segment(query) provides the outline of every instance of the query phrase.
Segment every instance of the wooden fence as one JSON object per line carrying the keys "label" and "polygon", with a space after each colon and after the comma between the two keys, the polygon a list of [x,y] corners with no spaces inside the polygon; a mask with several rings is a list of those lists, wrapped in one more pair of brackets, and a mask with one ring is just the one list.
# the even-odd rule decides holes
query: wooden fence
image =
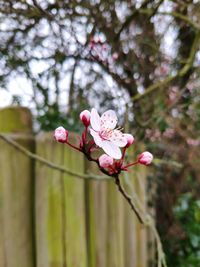
{"label": "wooden fence", "polygon": [[[45,165],[32,159],[4,141],[0,140],[0,258],[0,267],[134,267],[147,267],[152,253],[149,247],[150,238],[146,229],[138,223],[136,218],[118,191],[113,181],[93,181],[77,179]],[[27,108],[11,107],[0,110],[0,132],[5,133],[27,149],[57,164],[66,166],[72,170],[84,173],[96,171],[96,167],[86,162],[82,156],[62,144],[56,143],[52,137],[52,133],[44,133],[34,136],[32,132],[31,112]],[[145,186],[145,167],[133,171],[141,178],[138,179],[135,174],[131,174],[131,180],[134,189],[145,205],[146,201]]]}

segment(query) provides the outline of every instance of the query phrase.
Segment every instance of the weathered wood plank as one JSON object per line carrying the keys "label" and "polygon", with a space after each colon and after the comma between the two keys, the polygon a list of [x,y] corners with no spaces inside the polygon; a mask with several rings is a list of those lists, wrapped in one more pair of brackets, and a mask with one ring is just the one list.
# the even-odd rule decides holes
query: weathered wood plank
{"label": "weathered wood plank", "polygon": [[[65,254],[67,267],[87,267],[87,253],[86,232],[86,228],[85,221],[86,223],[85,212],[85,203],[84,180],[77,179],[69,175],[63,175],[64,183],[64,203],[65,225],[65,229],[64,229],[66,249]],[[80,172],[84,172],[84,162],[83,157],[79,152],[73,151],[69,148],[65,146],[64,153],[64,162],[67,167],[74,171]]]}
{"label": "weathered wood plank", "polygon": [[118,191],[113,180],[113,183],[107,183],[107,214],[108,218],[107,223],[107,247],[106,245],[107,253],[107,267],[111,266],[115,267],[119,267],[124,266],[124,253],[123,249],[124,249],[123,231],[123,227],[124,207],[123,209],[124,200],[121,195]]}
{"label": "weathered wood plank", "polygon": [[[53,170],[37,162],[36,171],[36,222],[37,258],[37,267],[61,267],[65,266],[64,251],[64,246],[63,229],[64,225],[63,210],[63,197],[62,188],[63,184],[62,180],[63,178],[61,173],[55,170]],[[48,134],[42,134],[37,137],[37,153],[42,156],[50,160],[55,163],[59,164],[63,164],[63,145],[55,142],[53,138],[52,134],[46,133]]]}
{"label": "weathered wood plank", "polygon": [[[137,221],[137,232],[138,236],[137,238],[138,242],[137,247],[138,261],[137,265],[139,266],[137,267],[146,267],[147,265],[148,260],[147,253],[147,228],[142,225]],[[143,205],[144,210],[146,211],[146,170],[145,166],[138,165],[135,169],[134,182],[136,192],[135,190],[135,192],[138,196],[140,200]]]}
{"label": "weathered wood plank", "polygon": [[108,202],[107,193],[107,183],[109,182],[96,182],[98,181],[92,182],[93,181],[90,182],[93,187],[94,210],[95,228],[94,228],[96,235],[96,242],[95,251],[96,261],[94,267],[97,266],[97,267],[106,266],[107,262],[107,254],[106,250],[107,236],[107,224],[108,220],[107,211],[107,200]]}
{"label": "weathered wood plank", "polygon": [[[125,262],[124,266],[129,267],[137,267],[138,257],[137,249],[138,245],[137,232],[137,219],[135,215],[128,204],[124,202],[124,254]],[[121,180],[125,181],[125,179],[129,179],[130,182],[133,189],[134,189],[133,184],[133,179],[134,179],[130,173],[125,173],[123,179]],[[131,191],[128,187],[124,181],[124,187],[127,192],[131,195]]]}
{"label": "weathered wood plank", "polygon": [[[1,140],[0,143],[1,150],[0,151],[0,222],[1,229],[0,242],[0,267],[34,267],[34,261],[33,220],[33,163],[31,159],[24,155],[8,144]],[[28,149],[33,151],[33,141],[32,137],[26,134],[31,132],[32,128],[31,122],[30,111],[24,108],[6,109],[0,110],[0,132],[7,133],[11,131],[19,134],[9,135],[15,140]]]}
{"label": "weathered wood plank", "polygon": [[[128,207],[126,202],[125,209],[125,231],[124,235],[125,241],[125,267],[146,267],[148,263],[147,254],[147,229],[142,225],[140,223],[137,218],[134,214],[132,210]],[[123,178],[124,186],[126,190],[130,195],[132,194],[137,195],[144,207],[146,210],[146,166],[137,165],[132,167],[132,169],[129,173],[125,173]],[[129,149],[129,161],[133,161],[137,154],[140,153],[141,146],[137,145]]]}
{"label": "weathered wood plank", "polygon": [[[86,215],[87,215],[86,219],[87,225],[86,224],[87,230],[88,252],[88,267],[97,267],[106,266],[107,258],[106,243],[107,245],[107,218],[108,220],[107,213],[107,183],[109,182],[103,181],[86,181],[85,189],[86,205]],[[86,161],[86,172],[90,172],[100,174],[97,167],[95,163],[90,163]]]}
{"label": "weathered wood plank", "polygon": [[[1,231],[0,242],[0,266],[6,267],[6,259],[5,242],[4,242],[5,240],[4,224],[3,219],[4,219],[3,212],[3,200],[4,202],[3,195],[3,178],[1,174],[0,175],[0,227]],[[2,161],[3,159],[2,154],[0,151],[0,166]],[[0,145],[2,145],[1,143],[0,141]]]}
{"label": "weathered wood plank", "polygon": [[32,116],[30,110],[24,107],[15,106],[11,106],[9,107],[8,107],[0,109],[0,132],[3,133],[24,133],[32,134]]}

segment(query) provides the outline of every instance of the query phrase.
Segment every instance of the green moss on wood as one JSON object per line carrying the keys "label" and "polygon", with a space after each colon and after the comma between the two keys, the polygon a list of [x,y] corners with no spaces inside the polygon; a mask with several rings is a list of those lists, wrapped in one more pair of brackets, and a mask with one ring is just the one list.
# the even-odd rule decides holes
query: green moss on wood
{"label": "green moss on wood", "polygon": [[20,132],[21,133],[31,133],[32,131],[32,116],[30,110],[24,107],[5,107],[7,108],[0,109],[0,132],[5,133],[10,133],[8,132],[16,133]]}
{"label": "green moss on wood", "polygon": [[[65,234],[66,242],[66,265],[70,267],[84,267],[88,266],[87,263],[87,257],[85,225],[85,214],[84,191],[84,181],[81,181],[69,176],[70,175],[64,175],[65,191],[65,200],[66,222]],[[71,167],[72,170],[81,172],[84,168],[83,163],[83,156],[74,151],[67,149],[65,149],[64,155],[65,163],[67,167]]]}

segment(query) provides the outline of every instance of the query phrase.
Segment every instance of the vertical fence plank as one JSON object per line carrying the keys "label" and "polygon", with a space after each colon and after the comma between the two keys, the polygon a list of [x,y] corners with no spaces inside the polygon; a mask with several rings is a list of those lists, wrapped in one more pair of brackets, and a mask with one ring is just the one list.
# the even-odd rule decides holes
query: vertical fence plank
{"label": "vertical fence plank", "polygon": [[[1,228],[0,243],[0,266],[5,267],[34,267],[34,258],[33,225],[33,178],[33,163],[31,159],[24,155],[8,144],[1,140],[0,143],[1,150],[0,151],[0,221]],[[30,111],[24,108],[6,108],[1,110],[0,111],[0,131],[7,134],[29,150],[33,150],[32,127]]]}
{"label": "vertical fence plank", "polygon": [[[155,222],[156,220],[155,199],[155,197],[157,189],[157,185],[155,180],[154,179],[150,179],[146,181],[148,182],[147,187],[148,189],[146,193],[147,203],[148,204],[147,207],[148,215],[149,213]],[[147,241],[148,259],[148,267],[152,267],[155,265],[156,255],[156,249],[155,236],[150,227],[147,230]]]}
{"label": "vertical fence plank", "polygon": [[[138,256],[138,267],[143,267],[147,266],[148,259],[147,254],[147,228],[142,225],[138,222],[137,221],[137,226],[138,242],[137,246]],[[140,165],[135,168],[136,172],[134,181],[136,192],[140,200],[143,205],[145,212],[146,210],[146,171],[145,167]],[[141,241],[142,239],[142,243]]]}
{"label": "vertical fence plank", "polygon": [[107,267],[111,266],[115,267],[124,266],[124,254],[123,247],[124,249],[123,236],[123,216],[124,218],[123,210],[123,206],[124,200],[121,195],[118,191],[113,180],[113,183],[108,183],[107,186],[107,210],[108,214],[107,229]]}
{"label": "vertical fence plank", "polygon": [[[124,254],[125,262],[124,266],[129,267],[138,267],[137,263],[138,261],[138,257],[137,248],[138,244],[137,235],[137,219],[135,215],[128,204],[124,202]],[[127,173],[123,176],[123,180],[129,178],[131,183],[132,181],[132,175],[131,175]],[[127,192],[131,195],[130,189],[124,182],[124,187]]]}
{"label": "vertical fence plank", "polygon": [[[45,267],[49,266],[54,267],[59,267],[63,266],[72,267],[87,267],[87,250],[86,243],[85,220],[85,206],[84,185],[84,181],[69,175],[64,175],[58,171],[52,170],[41,164],[37,164],[37,169],[36,174],[37,178],[36,183],[36,212],[37,246],[37,262],[39,267]],[[79,172],[84,172],[84,163],[82,155],[76,152],[72,151],[67,147],[54,141],[52,135],[47,134],[37,137],[37,153],[55,163],[62,165],[64,164],[67,168]]]}
{"label": "vertical fence plank", "polygon": [[95,250],[95,255],[96,259],[94,267],[98,266],[96,267],[106,266],[107,262],[106,252],[107,232],[107,224],[108,220],[107,213],[107,200],[108,202],[107,193],[107,185],[108,181],[106,182],[100,182],[95,181],[89,183],[93,186],[94,213],[94,217],[95,221],[94,220],[95,225],[94,230],[94,234],[96,237],[96,245],[94,246]]}
{"label": "vertical fence plank", "polygon": [[[88,249],[88,267],[99,267],[106,266],[107,256],[106,243],[107,245],[107,218],[108,220],[107,213],[107,185],[108,181],[86,181],[85,187],[86,201],[86,215],[87,215],[86,219],[87,225],[86,224],[87,229]],[[94,163],[90,163],[86,160],[86,172],[90,172],[94,173],[99,174],[98,169]]]}
{"label": "vertical fence plank", "polygon": [[[62,187],[62,173],[52,169],[37,162],[36,173],[36,223],[37,257],[37,267],[65,267],[64,250],[64,240],[63,235],[64,219],[62,207],[63,200]],[[47,159],[55,163],[63,165],[63,145],[55,142],[52,134],[46,133],[48,134],[42,134],[37,137],[37,153]]]}
{"label": "vertical fence plank", "polygon": [[[140,223],[135,215],[134,215],[132,210],[126,205],[125,207],[125,231],[124,235],[125,241],[125,267],[144,267],[148,266],[147,251],[147,228],[140,224]],[[137,165],[132,168],[132,171],[129,173],[125,173],[123,178],[124,184],[125,189],[130,195],[133,194],[137,196],[145,209],[146,209],[146,166]],[[133,155],[137,155],[143,148],[139,145],[137,146],[133,146],[129,151],[129,161],[133,161]]]}
{"label": "vertical fence plank", "polygon": [[[1,173],[0,176],[0,227],[1,231],[0,242],[0,266],[6,267],[6,259],[5,242],[5,235],[4,226],[3,205],[4,198],[3,195],[3,178]],[[2,154],[0,151],[0,164],[1,166],[3,159]],[[2,142],[0,142],[0,145],[2,145]]]}
{"label": "vertical fence plank", "polygon": [[[86,231],[85,220],[86,222],[85,213],[85,207],[84,180],[78,179],[73,176],[67,175],[63,175],[64,183],[64,211],[66,215],[65,226],[65,230],[66,256],[66,263],[67,267],[87,267],[87,252]],[[65,165],[69,168],[74,171],[80,172],[84,172],[84,161],[83,157],[79,152],[73,151],[69,148],[65,146],[64,155],[64,159]]]}

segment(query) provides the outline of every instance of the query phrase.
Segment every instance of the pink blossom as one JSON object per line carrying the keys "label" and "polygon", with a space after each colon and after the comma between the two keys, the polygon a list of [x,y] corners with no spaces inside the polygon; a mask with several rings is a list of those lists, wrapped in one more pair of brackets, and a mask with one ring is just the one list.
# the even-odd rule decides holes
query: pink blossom
{"label": "pink blossom", "polygon": [[142,153],[141,153],[138,158],[138,162],[141,164],[148,165],[152,162],[153,158],[153,156],[150,152],[146,151]]}
{"label": "pink blossom", "polygon": [[189,139],[186,139],[188,145],[195,146],[199,146],[200,144],[200,140],[196,140],[191,138],[187,138]]}
{"label": "pink blossom", "polygon": [[85,126],[86,127],[88,127],[90,124],[90,112],[87,110],[85,110],[81,112],[80,115],[80,119],[83,123]]}
{"label": "pink blossom", "polygon": [[56,141],[64,143],[67,141],[68,136],[68,132],[65,128],[60,126],[61,127],[56,128],[54,132],[54,137],[56,140]]}
{"label": "pink blossom", "polygon": [[117,118],[116,114],[113,110],[109,110],[103,113],[101,117],[99,115],[97,111],[93,108],[91,111],[91,116],[90,120],[91,124],[90,134],[92,135],[97,146],[101,147],[104,151],[106,154],[115,159],[119,159],[123,156],[119,147],[125,147],[127,144],[127,139],[124,135],[119,129],[115,129],[115,128],[117,124]]}
{"label": "pink blossom", "polygon": [[120,55],[116,52],[112,54],[112,58],[113,60],[117,60],[119,56]]}
{"label": "pink blossom", "polygon": [[128,148],[130,146],[134,143],[134,137],[130,134],[124,134],[125,138],[126,136],[127,142],[126,147]]}
{"label": "pink blossom", "polygon": [[104,154],[100,156],[99,159],[99,163],[100,167],[105,168],[106,168],[112,165],[114,161],[112,157],[111,157],[106,154]]}
{"label": "pink blossom", "polygon": [[172,128],[168,128],[163,132],[163,136],[167,138],[172,138],[175,134],[175,130]]}

